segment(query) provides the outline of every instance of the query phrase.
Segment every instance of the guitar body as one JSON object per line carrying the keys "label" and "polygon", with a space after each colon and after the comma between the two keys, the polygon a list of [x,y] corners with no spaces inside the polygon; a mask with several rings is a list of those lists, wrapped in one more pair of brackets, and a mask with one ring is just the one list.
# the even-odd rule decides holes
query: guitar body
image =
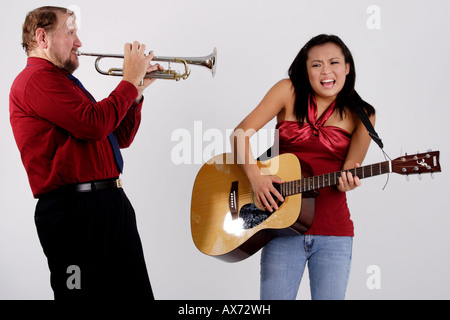
{"label": "guitar body", "polygon": [[[243,260],[259,250],[275,236],[302,234],[306,232],[312,224],[314,213],[314,198],[303,196],[301,193],[286,197],[284,202],[279,204],[279,209],[272,213],[260,209],[254,204],[252,188],[246,176],[233,159],[232,153],[218,155],[207,162],[200,170],[194,183],[191,205],[191,227],[193,240],[197,248],[202,252],[228,262],[234,262]],[[257,162],[262,173],[276,176],[285,181],[300,179],[302,175],[301,166],[297,157],[292,154],[284,154],[265,161]]]}

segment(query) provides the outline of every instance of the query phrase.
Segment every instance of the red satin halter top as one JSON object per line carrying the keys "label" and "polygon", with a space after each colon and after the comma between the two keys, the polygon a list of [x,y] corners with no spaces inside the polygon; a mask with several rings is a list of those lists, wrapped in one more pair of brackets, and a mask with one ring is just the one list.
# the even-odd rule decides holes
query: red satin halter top
{"label": "red satin halter top", "polygon": [[[335,109],[335,103],[329,106],[317,120],[318,111],[313,97],[308,105],[308,123],[303,123],[296,121],[282,121],[278,123],[276,127],[279,131],[279,153],[293,153],[300,159],[303,167],[310,166],[313,175],[320,175],[333,172],[340,171],[347,153],[351,139],[351,135],[343,129],[333,126],[324,125]],[[319,189],[320,194],[316,199],[314,220],[310,230],[305,234],[337,236],[354,236],[354,227],[347,204],[346,193],[338,191],[337,186],[332,186],[325,188]]]}

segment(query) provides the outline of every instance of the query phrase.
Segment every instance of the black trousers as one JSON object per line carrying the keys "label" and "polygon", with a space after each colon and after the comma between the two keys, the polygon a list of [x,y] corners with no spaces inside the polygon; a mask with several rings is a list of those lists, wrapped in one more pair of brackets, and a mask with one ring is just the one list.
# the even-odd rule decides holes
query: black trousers
{"label": "black trousers", "polygon": [[55,299],[112,300],[154,300],[153,294],[147,271],[140,239],[137,228],[134,209],[122,189],[108,189],[85,193],[55,193],[41,197],[36,205],[35,219],[38,235],[49,265],[51,286],[54,292]]}

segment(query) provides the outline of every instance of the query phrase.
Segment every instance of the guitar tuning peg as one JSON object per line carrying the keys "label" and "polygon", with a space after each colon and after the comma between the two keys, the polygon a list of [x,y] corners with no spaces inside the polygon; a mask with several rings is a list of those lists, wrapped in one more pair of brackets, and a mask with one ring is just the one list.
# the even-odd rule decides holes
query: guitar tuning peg
{"label": "guitar tuning peg", "polygon": [[406,175],[406,180],[409,182],[410,181],[409,176],[410,175]]}
{"label": "guitar tuning peg", "polygon": [[433,178],[434,180],[434,175],[432,171],[430,174],[432,180]]}
{"label": "guitar tuning peg", "polygon": [[420,175],[419,173],[418,178],[421,182],[422,178],[421,173]]}
{"label": "guitar tuning peg", "polygon": [[427,152],[432,152],[432,149],[427,149]]}

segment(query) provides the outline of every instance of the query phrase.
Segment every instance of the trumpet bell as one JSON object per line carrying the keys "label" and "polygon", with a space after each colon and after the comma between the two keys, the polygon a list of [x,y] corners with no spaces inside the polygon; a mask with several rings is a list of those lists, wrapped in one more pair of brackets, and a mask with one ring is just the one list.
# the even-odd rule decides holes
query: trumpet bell
{"label": "trumpet bell", "polygon": [[193,58],[185,57],[179,58],[180,60],[184,60],[188,64],[199,65],[207,68],[211,70],[212,76],[213,77],[215,76],[217,63],[217,50],[218,49],[214,48],[212,53],[209,55],[202,57]]}

